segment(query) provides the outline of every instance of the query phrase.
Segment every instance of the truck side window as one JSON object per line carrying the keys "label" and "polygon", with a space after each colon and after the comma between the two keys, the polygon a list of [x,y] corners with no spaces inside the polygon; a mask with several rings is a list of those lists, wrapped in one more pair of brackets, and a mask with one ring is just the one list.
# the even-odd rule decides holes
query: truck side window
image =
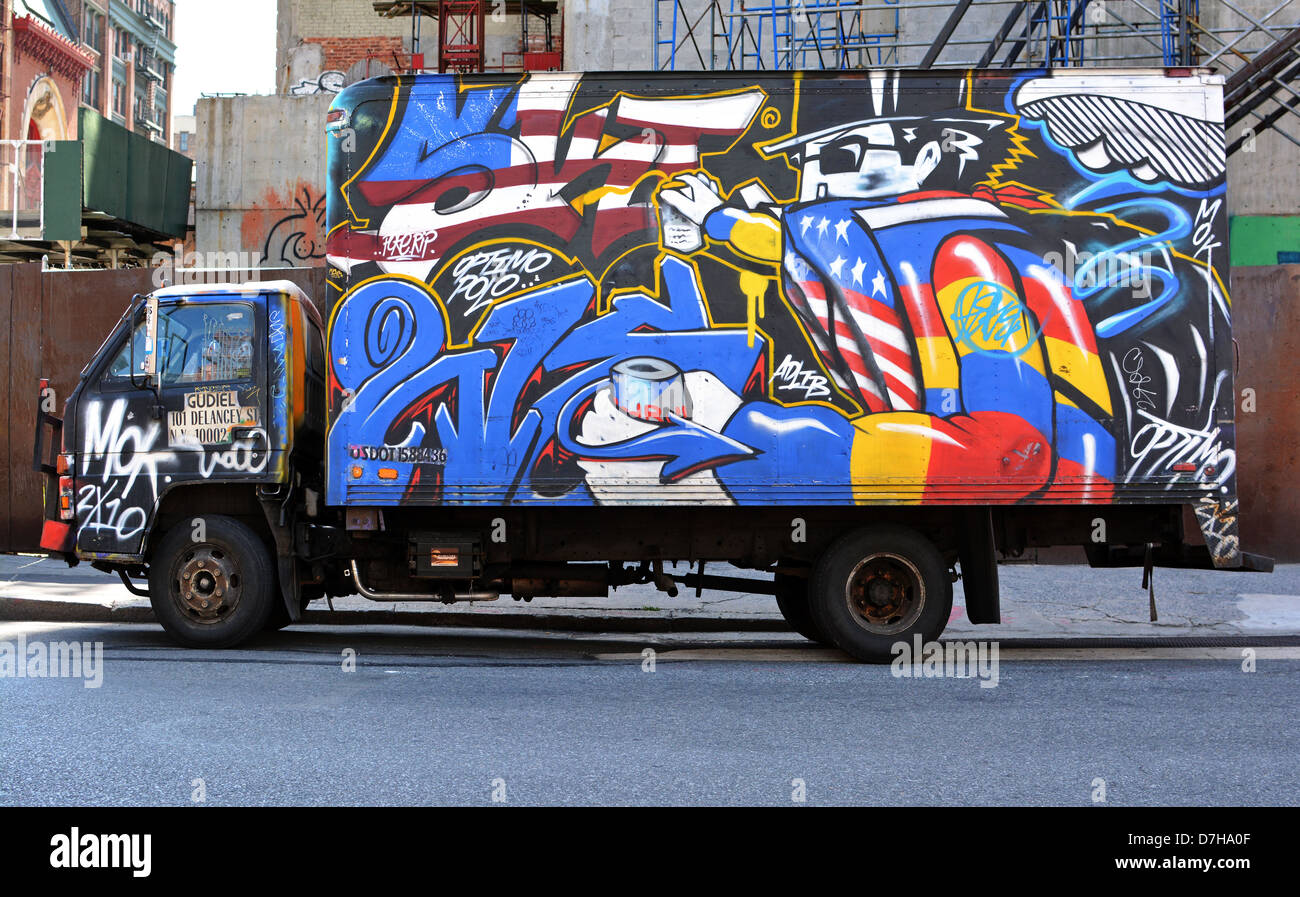
{"label": "truck side window", "polygon": [[[241,303],[187,303],[160,308],[158,331],[158,368],[162,385],[223,382],[249,379],[252,375],[255,340],[254,316],[252,306]],[[125,380],[129,377],[132,347],[128,344],[123,346],[105,374],[108,380]],[[133,334],[135,358],[139,361],[143,354],[144,332],[142,323]]]}
{"label": "truck side window", "polygon": [[[132,353],[132,344],[124,344],[111,363],[105,375],[105,379],[112,381],[125,381],[129,378]],[[134,345],[134,357],[139,359],[143,356],[144,346],[144,324],[137,325],[132,336],[132,341]],[[159,359],[160,366],[164,362],[161,353]],[[162,331],[162,325],[160,321],[160,335]]]}

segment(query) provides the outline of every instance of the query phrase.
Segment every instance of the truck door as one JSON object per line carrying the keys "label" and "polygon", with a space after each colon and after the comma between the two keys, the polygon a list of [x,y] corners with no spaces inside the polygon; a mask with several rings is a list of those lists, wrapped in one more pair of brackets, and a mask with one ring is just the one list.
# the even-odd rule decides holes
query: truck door
{"label": "truck door", "polygon": [[268,443],[265,429],[266,363],[260,305],[232,297],[160,304],[159,313],[156,381],[151,387],[132,368],[143,357],[145,333],[142,317],[137,317],[131,343],[123,336],[79,404],[77,492],[78,550],[103,555],[138,555],[162,495],[187,483],[227,480],[258,480],[267,467]]}

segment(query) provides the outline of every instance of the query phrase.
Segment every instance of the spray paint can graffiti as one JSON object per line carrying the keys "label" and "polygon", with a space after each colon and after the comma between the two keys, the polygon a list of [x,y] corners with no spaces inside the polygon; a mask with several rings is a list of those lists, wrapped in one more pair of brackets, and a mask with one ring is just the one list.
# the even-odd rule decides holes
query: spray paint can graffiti
{"label": "spray paint can graffiti", "polygon": [[624,414],[637,419],[650,422],[666,421],[669,414],[685,419],[691,418],[691,404],[682,373],[677,367],[661,359],[643,357],[628,359],[615,365],[612,369],[613,397],[616,405]]}

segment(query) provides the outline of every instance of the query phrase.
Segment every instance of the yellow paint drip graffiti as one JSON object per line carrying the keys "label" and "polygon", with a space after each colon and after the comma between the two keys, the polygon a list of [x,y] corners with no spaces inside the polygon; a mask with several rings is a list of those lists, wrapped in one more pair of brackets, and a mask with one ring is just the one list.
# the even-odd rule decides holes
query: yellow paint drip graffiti
{"label": "yellow paint drip graffiti", "polygon": [[744,271],[740,273],[739,282],[740,287],[747,297],[747,346],[752,347],[754,343],[758,319],[764,316],[764,297],[767,291],[769,278],[754,272]]}

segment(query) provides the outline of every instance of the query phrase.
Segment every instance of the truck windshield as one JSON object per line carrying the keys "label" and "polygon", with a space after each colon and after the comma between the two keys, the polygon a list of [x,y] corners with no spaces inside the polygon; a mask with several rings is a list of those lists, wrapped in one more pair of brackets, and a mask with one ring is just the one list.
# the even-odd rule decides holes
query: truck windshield
{"label": "truck windshield", "polygon": [[[255,343],[254,318],[251,306],[241,303],[205,304],[166,305],[160,309],[158,331],[158,366],[161,384],[211,383],[251,378]],[[110,366],[107,378],[126,380],[129,376],[133,346],[127,344],[122,347]],[[134,355],[138,363],[144,352],[144,326],[140,323],[133,333]]]}

